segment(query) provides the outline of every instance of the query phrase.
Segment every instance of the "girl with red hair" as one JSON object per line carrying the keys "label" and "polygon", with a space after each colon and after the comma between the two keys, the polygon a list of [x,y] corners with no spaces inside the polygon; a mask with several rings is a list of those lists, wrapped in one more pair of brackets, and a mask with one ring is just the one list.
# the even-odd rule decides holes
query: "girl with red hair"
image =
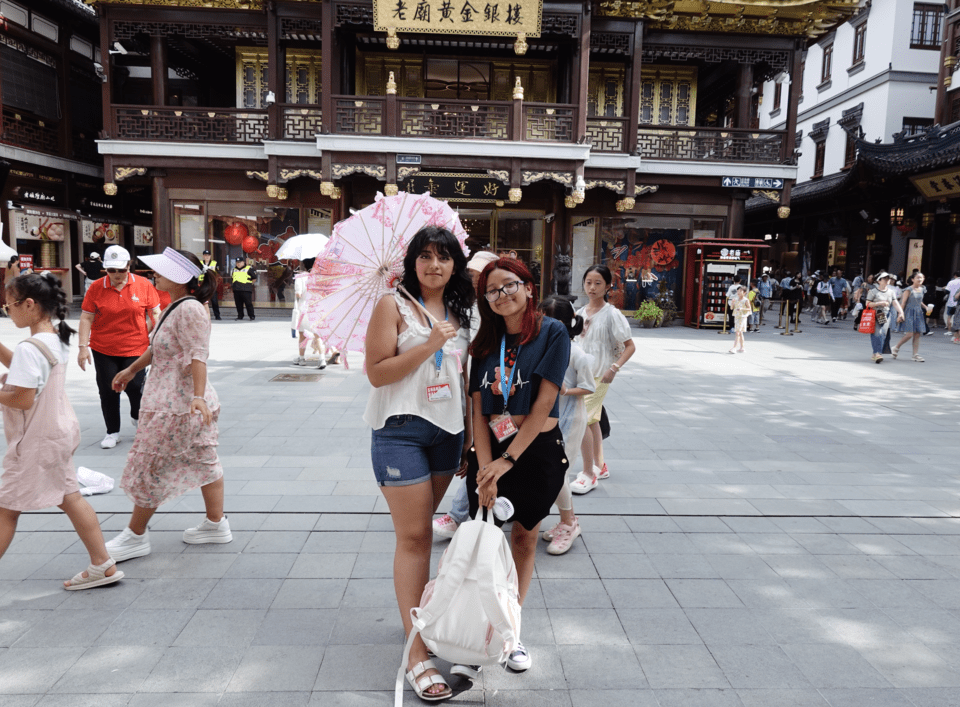
{"label": "girl with red hair", "polygon": [[[514,258],[501,258],[486,265],[478,280],[480,327],[471,349],[473,357],[469,383],[473,412],[474,447],[468,457],[467,479],[471,516],[482,506],[490,509],[499,495],[513,504],[513,515],[501,521],[513,520],[511,547],[519,578],[519,598],[521,606],[531,583],[540,523],[547,516],[564,483],[568,465],[558,424],[559,412],[558,395],[570,358],[570,340],[565,325],[538,312],[536,288],[530,271]],[[530,655],[521,643],[506,664],[515,671],[526,671],[531,665]]]}

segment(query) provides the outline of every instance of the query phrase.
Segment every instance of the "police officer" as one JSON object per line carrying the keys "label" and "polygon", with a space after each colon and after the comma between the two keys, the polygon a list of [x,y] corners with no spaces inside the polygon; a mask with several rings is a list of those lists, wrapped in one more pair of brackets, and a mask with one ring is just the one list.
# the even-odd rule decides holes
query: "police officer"
{"label": "police officer", "polygon": [[[210,250],[204,250],[202,254],[202,272],[198,279],[201,284],[207,271],[211,271],[217,276],[217,262],[213,260]],[[219,281],[217,286],[214,290],[212,297],[211,295],[210,303],[216,320],[221,320],[218,301]]]}
{"label": "police officer", "polygon": [[232,276],[232,286],[238,315],[237,320],[243,320],[243,309],[245,305],[250,320],[256,320],[253,305],[253,293],[255,281],[255,276],[251,267],[247,264],[245,256],[241,255],[237,258]]}

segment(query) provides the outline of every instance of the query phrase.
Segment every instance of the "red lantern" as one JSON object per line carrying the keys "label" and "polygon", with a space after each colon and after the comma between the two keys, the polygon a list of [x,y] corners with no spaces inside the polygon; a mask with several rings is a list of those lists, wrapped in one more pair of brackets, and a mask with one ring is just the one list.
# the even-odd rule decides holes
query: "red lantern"
{"label": "red lantern", "polygon": [[224,239],[231,245],[236,246],[241,244],[248,235],[248,229],[243,223],[234,223],[224,228]]}
{"label": "red lantern", "polygon": [[259,239],[255,236],[247,235],[242,240],[242,248],[245,253],[250,253],[254,252],[257,248],[259,243]]}

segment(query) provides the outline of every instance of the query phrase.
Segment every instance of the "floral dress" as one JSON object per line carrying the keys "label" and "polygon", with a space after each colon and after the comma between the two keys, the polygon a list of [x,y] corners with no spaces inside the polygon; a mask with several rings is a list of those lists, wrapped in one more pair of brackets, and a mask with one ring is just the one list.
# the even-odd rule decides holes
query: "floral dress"
{"label": "floral dress", "polygon": [[190,490],[216,481],[224,474],[217,454],[218,434],[219,400],[211,384],[207,381],[204,398],[213,416],[211,424],[203,425],[202,415],[189,413],[194,394],[191,360],[206,362],[209,350],[210,320],[205,305],[191,298],[174,308],[151,337],[152,362],[143,393],[138,429],[121,480],[121,487],[139,507],[156,508],[166,501]]}

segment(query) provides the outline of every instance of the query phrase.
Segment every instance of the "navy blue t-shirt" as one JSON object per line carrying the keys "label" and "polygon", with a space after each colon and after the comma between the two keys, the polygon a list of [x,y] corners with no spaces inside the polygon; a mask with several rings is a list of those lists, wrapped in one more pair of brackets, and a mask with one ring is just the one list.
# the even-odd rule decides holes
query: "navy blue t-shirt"
{"label": "navy blue t-shirt", "polygon": [[[546,380],[560,387],[569,363],[570,341],[566,327],[555,319],[543,317],[539,334],[530,342],[521,346],[513,378],[515,392],[509,396],[508,411],[513,415],[527,415],[538,394],[541,380]],[[495,416],[503,413],[503,397],[492,393],[490,385],[496,380],[496,370],[500,365],[500,349],[499,344],[494,352],[482,359],[472,358],[469,393],[481,392],[483,415]],[[548,417],[559,418],[559,403],[556,399]],[[507,348],[515,344],[519,335],[507,334]]]}

